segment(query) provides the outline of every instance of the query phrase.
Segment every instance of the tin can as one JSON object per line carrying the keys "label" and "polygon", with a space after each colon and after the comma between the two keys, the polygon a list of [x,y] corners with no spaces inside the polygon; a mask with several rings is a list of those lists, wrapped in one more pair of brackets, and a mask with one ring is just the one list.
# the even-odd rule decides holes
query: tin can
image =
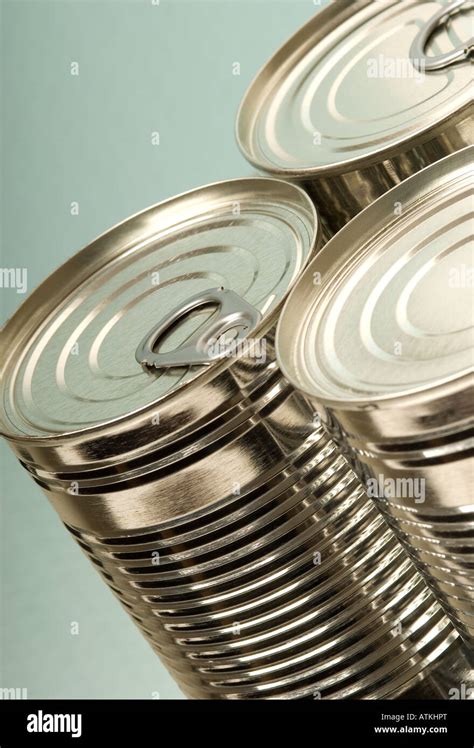
{"label": "tin can", "polygon": [[140,213],[100,237],[50,277],[8,323],[2,333],[2,431],[20,460],[49,498],[65,524],[188,696],[214,699],[395,697],[433,680],[447,656],[454,657],[460,644],[457,633],[339,450],[314,417],[312,405],[286,381],[275,362],[274,327],[285,298],[317,250],[321,237],[315,207],[299,187],[271,178],[220,183],[192,191]]}
{"label": "tin can", "polygon": [[278,336],[279,361],[289,380],[317,404],[329,433],[337,440],[376,502],[472,651],[474,639],[474,512],[473,411],[473,248],[472,223],[474,147],[469,147],[425,169],[382,197],[355,218],[330,241],[301,278],[282,314]]}
{"label": "tin can", "polygon": [[472,49],[472,18],[469,14],[473,4],[468,0],[380,0],[335,0],[292,36],[260,71],[248,90],[240,106],[236,126],[237,141],[245,157],[259,169],[276,176],[300,181],[315,201],[328,232],[333,234],[355,215],[388,190],[419,170],[457,150],[473,143],[472,110],[472,74],[469,60]]}

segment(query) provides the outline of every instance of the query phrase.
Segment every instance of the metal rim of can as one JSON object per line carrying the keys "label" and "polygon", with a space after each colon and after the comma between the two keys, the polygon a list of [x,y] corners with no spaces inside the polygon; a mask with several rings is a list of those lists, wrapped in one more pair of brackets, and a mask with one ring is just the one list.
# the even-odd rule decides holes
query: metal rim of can
{"label": "metal rim of can", "polygon": [[[304,190],[286,181],[264,177],[224,180],[195,188],[165,200],[127,218],[102,234],[67,261],[36,288],[4,326],[0,335],[2,351],[2,376],[8,373],[22,344],[27,341],[30,333],[38,328],[38,314],[44,322],[52,312],[72,294],[79,284],[88,278],[94,272],[98,272],[123,251],[123,246],[114,247],[117,233],[124,233],[130,244],[135,224],[150,215],[159,217],[164,211],[168,216],[185,201],[198,216],[200,210],[194,204],[201,198],[223,190],[234,191],[247,191],[256,186],[270,196],[273,189],[274,200],[288,200],[288,204],[298,205],[306,217],[312,235],[308,237],[307,253],[299,272],[292,280],[270,313],[263,316],[254,332],[255,338],[263,336],[274,326],[286,298],[301,271],[318,247],[321,239],[321,229],[316,210]],[[101,440],[108,437],[112,427],[117,438],[131,429],[135,430],[148,423],[150,413],[158,405],[171,409],[178,394],[191,390],[196,384],[209,385],[233,365],[232,358],[224,358],[207,367],[195,377],[142,407],[119,416],[90,426],[55,433],[33,434],[21,433],[9,426],[3,404],[2,409],[1,432],[20,453],[23,448],[38,449],[38,455],[52,447],[60,447],[64,444],[79,444],[82,451],[96,452]]]}
{"label": "metal rim of can", "polygon": [[321,405],[339,411],[357,411],[370,417],[371,413],[390,410],[395,419],[397,411],[402,405],[407,411],[415,405],[445,402],[466,392],[474,380],[473,372],[454,373],[443,381],[424,384],[399,392],[356,395],[347,390],[347,396],[332,397],[322,390],[314,380],[310,383],[302,377],[299,346],[302,326],[296,331],[292,323],[296,317],[301,319],[302,301],[309,298],[309,289],[313,289],[313,310],[318,305],[318,291],[312,283],[313,274],[326,266],[330,275],[334,279],[338,265],[344,258],[361,256],[374,236],[382,235],[387,225],[387,215],[393,217],[393,206],[397,203],[408,204],[419,199],[420,194],[427,190],[432,182],[442,186],[447,172],[460,176],[466,174],[466,163],[474,158],[474,146],[468,146],[413,175],[396,187],[391,189],[355,217],[328,242],[306,269],[288,299],[278,322],[276,342],[279,366],[286,377],[296,388],[318,401]]}
{"label": "metal rim of can", "polygon": [[255,167],[272,175],[284,178],[305,179],[317,177],[335,176],[373,166],[400,154],[442,134],[447,125],[463,121],[472,109],[472,99],[469,90],[442,115],[421,126],[413,128],[408,135],[402,134],[387,145],[378,146],[363,156],[357,155],[342,161],[325,164],[311,163],[304,166],[291,163],[286,166],[278,165],[262,155],[255,153],[253,131],[266,98],[265,91],[267,86],[273,90],[304,57],[307,53],[324,40],[341,25],[356,14],[361,14],[362,21],[368,21],[379,12],[400,5],[400,0],[387,0],[383,3],[369,0],[338,0],[327,7],[322,9],[285,42],[261,68],[250,84],[239,106],[235,124],[235,134],[238,145],[245,158]]}
{"label": "metal rim of can", "polygon": [[[367,488],[379,486],[371,496],[469,648],[474,636],[472,553],[473,502],[472,495],[472,396],[474,390],[472,280],[468,274],[464,285],[448,290],[448,269],[472,268],[472,169],[474,146],[469,146],[425,168],[385,194],[349,222],[324,248],[306,270],[286,303],[277,328],[277,353],[281,370],[295,387],[304,390],[323,411],[329,433],[333,435]],[[398,367],[387,343],[396,340],[408,339],[406,359]],[[377,356],[392,369],[388,393],[381,386],[383,367],[378,365]],[[322,286],[311,285],[315,269],[322,277]],[[396,205],[403,206],[402,214],[393,213]],[[350,335],[358,336],[353,346]]]}

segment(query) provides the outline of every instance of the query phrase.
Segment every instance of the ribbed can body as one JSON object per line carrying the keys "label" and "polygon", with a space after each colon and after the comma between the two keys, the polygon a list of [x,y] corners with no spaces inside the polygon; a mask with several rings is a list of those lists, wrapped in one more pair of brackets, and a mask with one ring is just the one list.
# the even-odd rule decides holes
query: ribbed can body
{"label": "ribbed can body", "polygon": [[[292,383],[308,394],[323,423],[360,478],[368,494],[396,534],[471,651],[474,646],[474,544],[473,369],[472,256],[473,146],[451,155],[416,174],[374,202],[331,239],[301,279],[283,312],[277,339],[280,364]],[[323,278],[319,286],[313,284],[313,277]]]}
{"label": "ribbed can body", "polygon": [[[474,505],[473,501],[474,469],[470,420],[458,424],[458,430],[437,428],[430,433],[419,430],[418,438],[405,439],[401,437],[377,441],[354,434],[350,416],[340,413],[330,413],[326,418],[329,429],[348,458],[388,523],[395,532],[457,628],[470,649],[474,650]],[[468,388],[464,394],[465,408],[468,413],[473,391]],[[449,407],[439,409],[439,420],[445,420]]]}
{"label": "ribbed can body", "polygon": [[[257,179],[211,184],[147,209],[99,237],[40,286],[2,331],[2,430],[18,458],[50,500],[57,513],[188,697],[224,699],[281,698],[395,698],[407,693],[431,695],[445,664],[460,653],[458,634],[343,455],[322,426],[311,402],[286,380],[276,361],[275,329],[285,297],[320,247],[321,230],[314,206],[303,190],[280,180]],[[222,355],[215,356],[216,336],[226,344]]]}
{"label": "ribbed can body", "polygon": [[[312,410],[306,400],[288,388],[284,397],[267,406],[265,419],[255,411],[253,428],[259,432],[258,460],[271,450],[275,469],[261,473],[251,486],[239,485],[239,491],[198,513],[164,526],[150,522],[138,531],[103,534],[70,527],[72,532],[183,690],[189,697],[219,699],[274,698],[395,698],[417,685],[423,694],[423,681],[442,665],[444,656],[458,646],[455,632],[396,538],[335,445],[320,426],[312,426]],[[289,440],[278,414],[284,407],[307,413],[307,427]],[[214,462],[219,462],[219,443],[212,446]],[[237,484],[238,472],[228,474],[231,484]],[[153,477],[158,486],[160,470]]]}

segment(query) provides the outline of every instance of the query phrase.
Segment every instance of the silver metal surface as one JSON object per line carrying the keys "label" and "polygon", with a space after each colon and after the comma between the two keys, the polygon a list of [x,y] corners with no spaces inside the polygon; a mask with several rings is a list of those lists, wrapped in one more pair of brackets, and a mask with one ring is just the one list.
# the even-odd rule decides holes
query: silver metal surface
{"label": "silver metal surface", "polygon": [[[421,169],[457,150],[473,143],[472,108],[472,69],[468,54],[458,59],[472,35],[471,3],[450,7],[442,0],[336,0],[321,11],[284,44],[257,75],[244,97],[237,117],[236,134],[241,151],[254,166],[270,174],[301,182],[315,201],[328,232],[333,234],[362,209],[391,188]],[[444,24],[428,35],[434,16],[443,13]],[[415,42],[420,53],[419,65],[415,65],[412,55]],[[440,69],[431,70],[432,65],[442,62]],[[455,58],[457,64],[444,65]]]}
{"label": "silver metal surface", "polygon": [[[136,359],[139,363],[156,369],[183,366],[208,365],[219,358],[233,354],[241,343],[261,321],[261,313],[233,292],[222,288],[210,289],[193,297],[173,310],[146,335],[137,348]],[[213,315],[187,339],[185,344],[173,351],[164,353],[155,350],[166,333],[197,309],[210,306],[214,307]],[[236,333],[229,338],[229,333]]]}
{"label": "silver metal surface", "polygon": [[[109,433],[112,422],[118,439],[124,417],[132,418],[135,428],[149,429],[150,412],[160,409],[159,440],[164,442],[168,434],[195,430],[226,409],[231,398],[237,399],[241,388],[258,385],[233,371],[236,357],[224,358],[211,367],[179,367],[161,372],[147,372],[135,360],[137,345],[159,320],[197,294],[222,286],[235,293],[259,312],[262,320],[252,334],[252,342],[264,336],[274,325],[285,296],[320,241],[319,225],[314,208],[303,191],[277,179],[241,179],[204,187],[147,209],[107,232],[58,270],[30,299],[29,305],[40,310],[34,318],[21,310],[4,329],[3,390],[5,432],[19,438],[38,437],[34,444],[54,445],[54,435],[68,435],[69,452],[65,462],[81,464],[84,457],[72,451],[78,442],[96,452],[96,441]],[[208,311],[189,316],[167,336],[160,350],[164,353],[178,348],[209,319]],[[103,461],[107,461],[108,442],[103,443]],[[190,385],[191,381],[203,396],[196,397]],[[247,358],[254,357],[250,342]],[[182,391],[182,399],[171,396]]]}
{"label": "silver metal surface", "polygon": [[[72,531],[184,691],[189,697],[221,699],[277,698],[395,698],[415,688],[419,697],[447,698],[446,680],[438,681],[438,691],[434,695],[432,681],[459,649],[454,632],[396,539],[330,439],[318,427],[289,455],[273,466],[273,476],[261,470],[258,485],[242,487],[241,495],[228,495],[205,512],[165,525],[148,524],[137,533],[124,528],[118,533]],[[259,461],[275,438],[275,431],[265,426],[267,437],[260,427],[260,447],[254,458]],[[225,469],[230,480],[240,477],[228,464]],[[459,668],[453,672],[453,679],[464,677]],[[309,412],[302,399],[298,407]]]}
{"label": "silver metal surface", "polygon": [[423,71],[432,71],[441,70],[453,64],[464,62],[470,58],[474,51],[474,36],[464,42],[458,47],[449,52],[433,56],[426,56],[425,51],[426,47],[432,35],[442,26],[448,23],[451,17],[462,10],[474,7],[472,0],[455,0],[439,10],[426,26],[422,28],[413,42],[410,53],[414,65]]}
{"label": "silver metal surface", "polygon": [[411,178],[366,209],[331,240],[304,273],[282,314],[278,335],[279,362],[292,384],[308,394],[319,410],[329,432],[345,452],[370,493],[470,647],[474,641],[474,466],[473,455],[474,307],[472,302],[473,234],[473,146],[447,158]]}
{"label": "silver metal surface", "polygon": [[[319,246],[320,232],[313,204],[300,188],[275,180],[237,180],[197,190],[145,211],[100,237],[40,286],[1,332],[2,430],[10,445],[187,695],[197,698],[394,698],[413,689],[431,694],[433,679],[460,650],[457,633],[343,456],[319,424],[307,399],[292,389],[275,364],[274,324],[285,297]],[[194,376],[186,370],[145,371],[134,355],[140,340],[178,304],[181,311],[210,288],[210,278],[257,308],[262,318],[237,354],[200,367]],[[165,351],[185,345],[201,324],[208,331],[211,318],[192,315],[160,343]],[[152,272],[160,271],[159,283],[154,285]]]}

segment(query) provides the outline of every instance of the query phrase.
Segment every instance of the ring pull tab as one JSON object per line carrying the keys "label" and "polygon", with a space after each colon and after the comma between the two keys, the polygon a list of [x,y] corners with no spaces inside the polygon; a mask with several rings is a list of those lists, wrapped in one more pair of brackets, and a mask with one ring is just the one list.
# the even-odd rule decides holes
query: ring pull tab
{"label": "ring pull tab", "polygon": [[[137,348],[135,354],[137,362],[143,366],[156,369],[201,365],[209,365],[219,359],[229,355],[236,347],[261,321],[260,312],[234,292],[221,287],[209,290],[194,296],[174,309],[145,336]],[[208,305],[213,305],[217,308],[204,325],[200,326],[183,345],[172,351],[160,353],[158,349],[160,341],[168,332],[193,311]],[[230,343],[225,341],[223,336],[232,331],[234,336]]]}
{"label": "ring pull tab", "polygon": [[468,9],[474,7],[474,0],[454,0],[438,11],[420,31],[413,42],[410,51],[410,57],[416,68],[423,72],[431,72],[443,69],[451,65],[467,61],[474,54],[474,38],[469,39],[461,46],[447,53],[436,56],[428,57],[425,53],[426,47],[433,33],[441,26],[446,24],[453,15]]}

